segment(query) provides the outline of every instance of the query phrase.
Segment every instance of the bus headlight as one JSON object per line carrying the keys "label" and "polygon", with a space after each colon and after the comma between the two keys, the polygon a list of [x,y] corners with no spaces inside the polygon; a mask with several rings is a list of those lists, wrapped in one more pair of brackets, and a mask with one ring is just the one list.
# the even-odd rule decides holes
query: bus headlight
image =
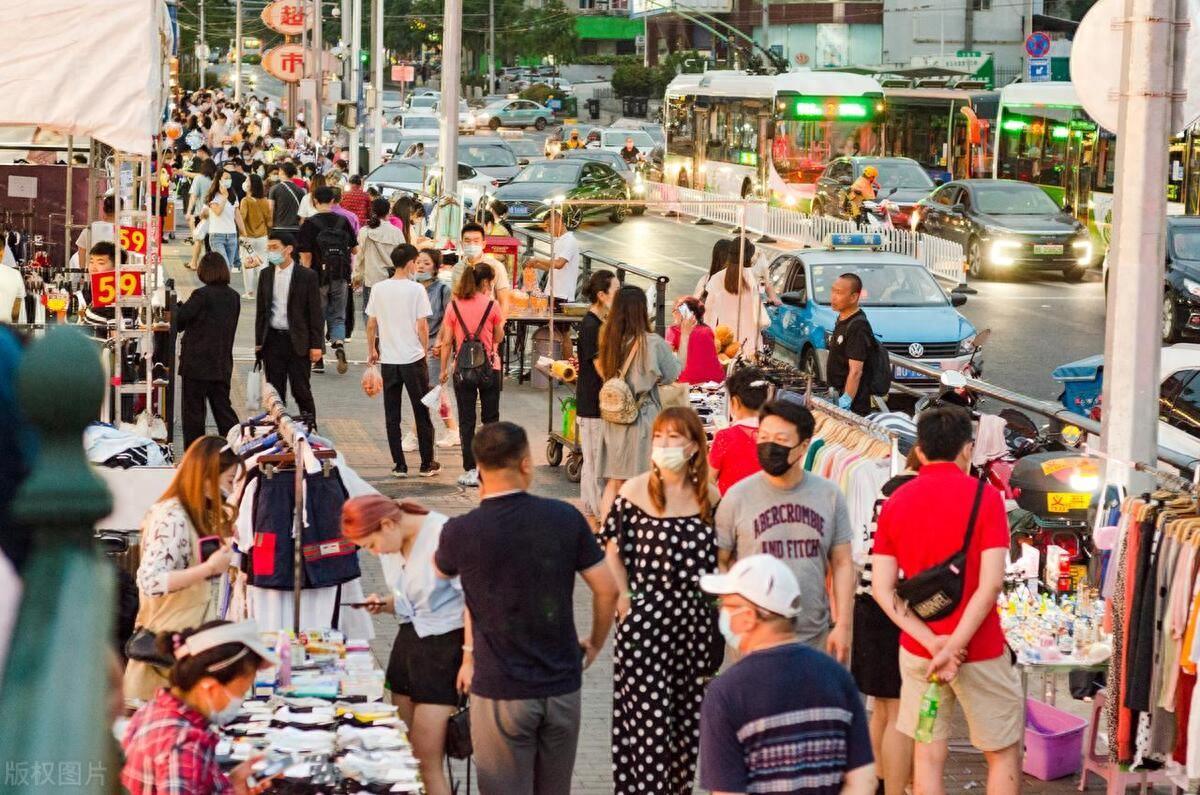
{"label": "bus headlight", "polygon": [[1078,264],[1084,266],[1090,265],[1093,257],[1093,245],[1090,238],[1076,240],[1071,244]]}
{"label": "bus headlight", "polygon": [[989,259],[992,264],[1003,266],[1007,266],[1015,264],[1016,260],[1015,258],[1020,249],[1020,245],[1017,241],[1001,239],[994,241],[991,245],[989,255]]}

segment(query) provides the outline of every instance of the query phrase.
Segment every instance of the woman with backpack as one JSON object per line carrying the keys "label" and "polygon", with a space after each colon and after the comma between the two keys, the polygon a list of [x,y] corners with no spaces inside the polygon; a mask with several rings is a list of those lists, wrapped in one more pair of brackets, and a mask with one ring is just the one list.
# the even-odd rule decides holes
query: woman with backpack
{"label": "woman with backpack", "polygon": [[[626,284],[618,290],[608,317],[601,330],[596,364],[598,373],[603,380],[599,397],[601,418],[604,420],[598,473],[607,480],[602,500],[600,518],[602,522],[624,482],[648,470],[650,465],[652,425],[661,408],[658,385],[675,383],[682,370],[682,361],[686,361],[689,334],[682,335],[678,359],[664,339],[651,332],[645,290]],[[685,320],[689,333],[695,322],[694,317]]]}
{"label": "woman with backpack", "polygon": [[[452,299],[444,317],[440,358],[442,365],[440,380],[444,386],[452,376],[457,405],[464,474],[457,480],[460,486],[479,486],[479,477],[471,447],[475,432],[477,399],[481,407],[482,424],[486,424],[500,420],[499,407],[502,378],[498,341],[503,323],[500,306],[491,295],[495,273],[491,265],[484,261],[472,266],[465,267],[453,290]],[[646,309],[645,294],[638,290],[642,297],[642,312]]]}

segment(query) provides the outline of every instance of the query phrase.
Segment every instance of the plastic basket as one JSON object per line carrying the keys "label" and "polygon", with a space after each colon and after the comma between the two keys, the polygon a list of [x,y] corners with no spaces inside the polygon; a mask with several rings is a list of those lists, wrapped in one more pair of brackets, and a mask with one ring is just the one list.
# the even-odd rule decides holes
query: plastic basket
{"label": "plastic basket", "polygon": [[1044,781],[1055,780],[1078,772],[1081,767],[1084,734],[1088,726],[1088,721],[1039,701],[1027,699],[1024,737],[1025,745],[1023,772]]}

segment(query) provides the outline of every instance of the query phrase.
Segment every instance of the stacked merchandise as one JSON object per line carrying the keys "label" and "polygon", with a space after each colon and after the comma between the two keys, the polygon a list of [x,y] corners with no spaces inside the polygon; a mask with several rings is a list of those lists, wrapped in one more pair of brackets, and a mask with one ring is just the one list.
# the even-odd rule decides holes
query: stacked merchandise
{"label": "stacked merchandise", "polygon": [[1014,589],[1000,595],[997,607],[1007,642],[1016,654],[1021,664],[1044,664],[1086,667],[1102,663],[1111,656],[1111,639],[1103,628],[1105,605],[1094,590],[1082,583],[1076,592],[1065,594],[1038,593],[1022,583]]}
{"label": "stacked merchandise", "polygon": [[728,425],[728,400],[724,385],[713,382],[707,384],[691,385],[688,389],[688,396],[689,404],[698,414],[704,427],[706,435],[710,443],[717,431]]}

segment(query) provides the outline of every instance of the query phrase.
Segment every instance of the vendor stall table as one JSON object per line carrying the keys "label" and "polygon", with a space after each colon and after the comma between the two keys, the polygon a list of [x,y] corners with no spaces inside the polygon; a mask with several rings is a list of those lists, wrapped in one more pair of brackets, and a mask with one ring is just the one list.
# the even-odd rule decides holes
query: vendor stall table
{"label": "vendor stall table", "polygon": [[[504,350],[503,372],[508,373],[515,366],[518,384],[523,383],[531,377],[533,368],[531,364],[526,368],[526,352],[527,338],[530,328],[546,325],[551,321],[549,313],[523,312],[512,313],[506,317]],[[582,315],[577,316],[560,313],[554,313],[553,320],[555,326],[573,327],[578,325],[583,319]]]}

